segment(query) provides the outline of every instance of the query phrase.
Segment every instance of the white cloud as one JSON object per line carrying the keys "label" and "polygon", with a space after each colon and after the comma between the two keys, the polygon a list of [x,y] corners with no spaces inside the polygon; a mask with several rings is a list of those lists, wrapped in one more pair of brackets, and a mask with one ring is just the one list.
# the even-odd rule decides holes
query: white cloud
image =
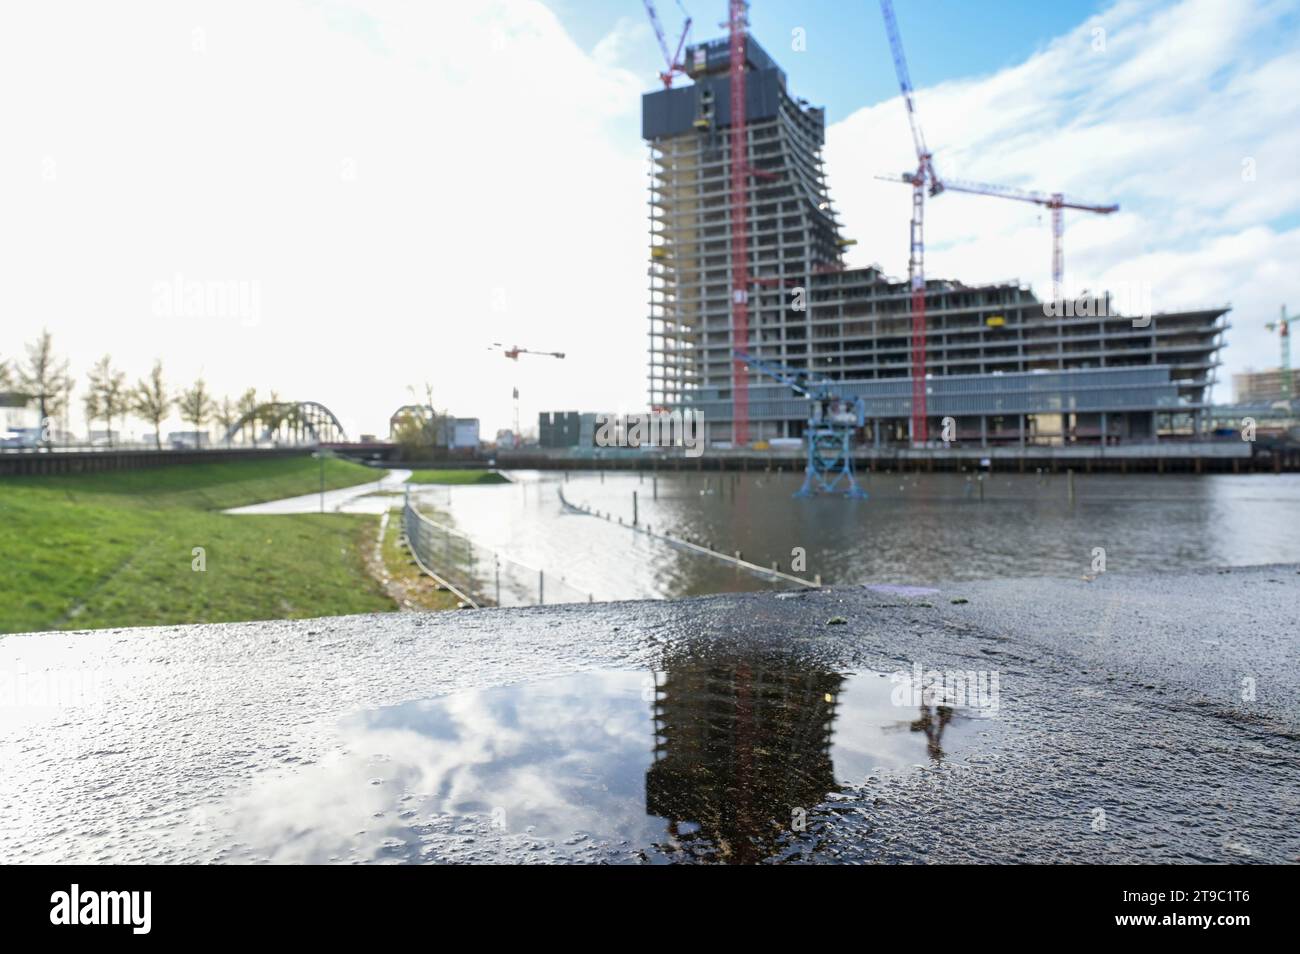
{"label": "white cloud", "polygon": [[[637,126],[643,80],[579,49],[545,5],[525,0],[486,4],[343,3],[214,5],[166,2],[130,16],[110,6],[9,5],[0,32],[0,120],[7,138],[0,164],[0,254],[6,264],[0,295],[6,357],[47,325],[79,375],[105,351],[137,377],[159,356],[177,387],[203,373],[217,393],[236,393],[250,385],[328,404],[352,432],[385,430],[389,412],[409,399],[405,386],[431,380],[438,401],[458,414],[480,416],[486,431],[511,423],[511,388],[519,386],[525,423],[540,409],[600,407],[644,402],[646,161]],[[187,280],[257,282],[261,296],[260,321],[154,317],[152,287],[179,274]],[[486,348],[493,341],[569,353],[564,363],[542,357],[513,363]]]}
{"label": "white cloud", "polygon": [[[1066,211],[1065,262],[1067,289],[1149,282],[1156,310],[1232,303],[1225,372],[1277,364],[1277,343],[1262,327],[1284,301],[1300,305],[1300,276],[1293,264],[1300,249],[1300,231],[1293,224],[1300,209],[1300,99],[1300,54],[1293,43],[1271,55],[1269,41],[1293,29],[1296,3],[1258,0],[1227,5],[1206,0],[1161,5],[1143,0],[1124,0],[1059,38],[1025,62],[992,75],[920,88],[917,107],[940,175],[1016,186],[1122,205],[1111,217]],[[904,109],[896,99],[860,110],[828,130],[827,173],[849,234],[859,239],[854,264],[878,260],[892,275],[906,274],[910,189],[871,178],[915,167]],[[1050,217],[1033,205],[950,192],[926,204],[927,275],[980,283],[1018,278],[1045,292],[1050,286]],[[1252,159],[1257,178],[1243,179],[1243,161]],[[1105,49],[1094,49],[1095,29],[1104,29]]]}

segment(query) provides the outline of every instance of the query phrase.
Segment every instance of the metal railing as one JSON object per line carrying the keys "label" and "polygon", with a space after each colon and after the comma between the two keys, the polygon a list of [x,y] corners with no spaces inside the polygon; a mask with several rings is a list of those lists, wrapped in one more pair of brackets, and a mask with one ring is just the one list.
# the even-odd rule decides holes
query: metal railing
{"label": "metal railing", "polygon": [[403,510],[403,529],[407,544],[422,569],[446,584],[473,606],[527,606],[594,601],[593,595],[568,584],[563,577],[504,557],[474,541],[461,532],[434,521],[414,507],[408,487]]}

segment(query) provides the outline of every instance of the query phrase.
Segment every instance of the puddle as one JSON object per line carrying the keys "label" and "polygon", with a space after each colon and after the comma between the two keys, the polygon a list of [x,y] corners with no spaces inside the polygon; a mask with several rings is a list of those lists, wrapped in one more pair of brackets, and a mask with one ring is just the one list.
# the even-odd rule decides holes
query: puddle
{"label": "puddle", "polygon": [[975,709],[914,704],[910,674],[839,674],[746,657],[742,660],[688,658],[659,672],[603,671],[452,695],[355,713],[339,724],[339,748],[326,759],[260,778],[244,797],[218,814],[231,860],[263,859],[280,862],[597,860],[753,862],[779,851],[802,811],[812,824],[818,805],[881,772],[915,771],[962,758],[997,722]]}

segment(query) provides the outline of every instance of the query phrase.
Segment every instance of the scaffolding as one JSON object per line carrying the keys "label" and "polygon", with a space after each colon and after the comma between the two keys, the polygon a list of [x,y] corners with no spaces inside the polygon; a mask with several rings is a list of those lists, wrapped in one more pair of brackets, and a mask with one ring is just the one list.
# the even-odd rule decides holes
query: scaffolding
{"label": "scaffolding", "polygon": [[[748,269],[739,278],[748,289],[746,341],[738,341],[732,320],[737,294],[733,236],[741,216],[735,215],[728,39],[688,47],[686,62],[693,85],[646,95],[644,131],[649,144],[649,201],[651,236],[649,259],[649,404],[669,409],[688,405],[700,389],[734,391],[732,352],[737,349],[768,356],[800,368],[807,360],[806,310],[800,293],[815,272],[840,268],[842,243],[827,192],[821,150],[824,134],[823,112],[786,94],[784,74],[751,38],[746,38],[746,147],[736,153],[747,157],[744,181]],[[731,439],[730,421],[709,435],[712,442]],[[752,438],[776,436],[758,427]]]}

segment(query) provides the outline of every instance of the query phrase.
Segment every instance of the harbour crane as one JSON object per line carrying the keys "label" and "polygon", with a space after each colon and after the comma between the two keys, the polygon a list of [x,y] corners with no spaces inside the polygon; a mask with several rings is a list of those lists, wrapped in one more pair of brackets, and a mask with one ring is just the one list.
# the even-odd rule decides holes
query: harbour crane
{"label": "harbour crane", "polygon": [[1282,305],[1279,320],[1274,322],[1268,322],[1265,326],[1268,331],[1279,331],[1281,357],[1280,362],[1280,375],[1283,400],[1290,402],[1294,395],[1291,364],[1291,358],[1289,326],[1297,320],[1296,316],[1287,317],[1286,305]]}
{"label": "harbour crane", "polygon": [[561,352],[548,352],[531,350],[514,346],[507,348],[500,342],[491,344],[487,350],[500,350],[507,359],[518,361],[520,354],[529,354],[553,357],[559,359],[565,359],[565,353]]}
{"label": "harbour crane", "polygon": [[805,431],[806,462],[805,479],[794,497],[809,497],[824,493],[841,493],[849,499],[867,499],[867,494],[856,482],[853,464],[853,435],[865,422],[865,403],[862,398],[850,399],[839,396],[838,383],[828,379],[810,380],[807,372],[755,359],[740,349],[732,353],[736,361],[784,384],[809,401],[809,413]]}
{"label": "harbour crane", "polygon": [[660,73],[660,78],[666,89],[672,87],[674,74],[685,73],[685,68],[681,61],[681,54],[692,24],[692,19],[679,1],[677,5],[684,17],[684,25],[674,53],[670,52],[665,32],[652,0],[642,0],[648,15],[659,46],[666,63],[666,70]]}

